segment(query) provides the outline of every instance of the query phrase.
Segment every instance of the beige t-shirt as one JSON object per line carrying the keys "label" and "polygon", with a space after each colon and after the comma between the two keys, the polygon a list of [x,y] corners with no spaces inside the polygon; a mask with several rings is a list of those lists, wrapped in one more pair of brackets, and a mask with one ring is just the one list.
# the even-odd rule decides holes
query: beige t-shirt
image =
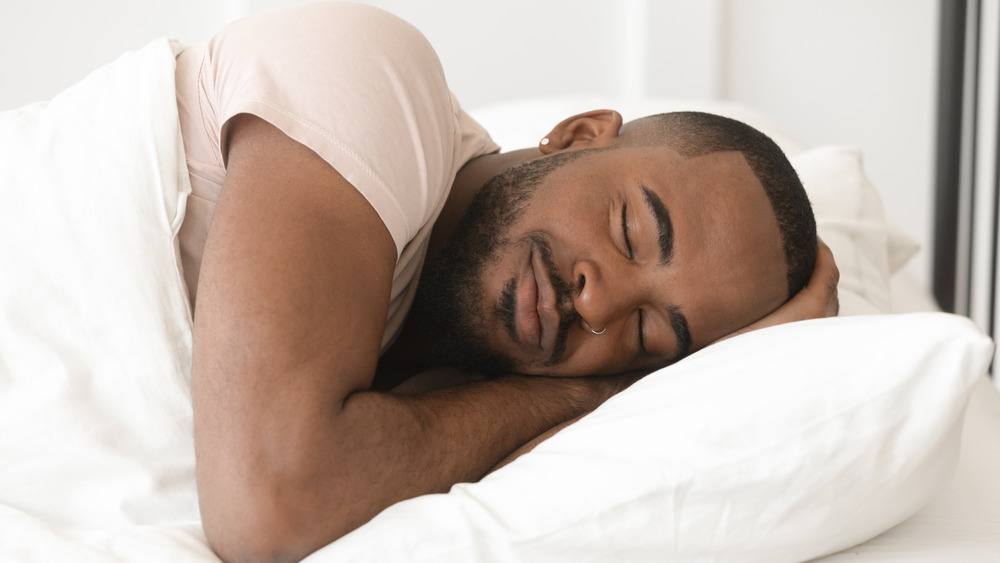
{"label": "beige t-shirt", "polygon": [[436,53],[418,30],[389,13],[368,5],[331,3],[299,5],[254,15],[229,25],[209,41],[186,49],[177,58],[177,98],[186,157],[193,190],[179,237],[186,282],[194,302],[206,237],[225,174],[223,159],[228,119],[246,112],[262,118],[317,153],[362,193],[379,214],[395,242],[398,258],[394,274],[388,321],[382,344],[384,351],[398,332],[411,305],[433,224],[444,204],[457,172],[471,158],[498,150],[484,129],[462,110],[448,88]]}

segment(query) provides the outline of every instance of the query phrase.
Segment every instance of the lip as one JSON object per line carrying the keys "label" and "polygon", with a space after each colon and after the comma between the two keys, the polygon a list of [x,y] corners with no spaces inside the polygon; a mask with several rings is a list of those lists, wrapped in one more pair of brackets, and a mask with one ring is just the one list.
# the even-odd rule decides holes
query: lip
{"label": "lip", "polygon": [[522,269],[516,289],[515,324],[518,341],[523,344],[533,344],[541,348],[542,327],[538,311],[538,292],[537,274],[532,270],[535,270],[535,252],[532,251]]}
{"label": "lip", "polygon": [[555,289],[549,277],[548,272],[539,252],[533,252],[531,261],[535,284],[537,289],[536,312],[540,327],[539,343],[541,348],[548,354],[553,354],[558,334],[559,322],[559,317],[557,309],[557,297]]}

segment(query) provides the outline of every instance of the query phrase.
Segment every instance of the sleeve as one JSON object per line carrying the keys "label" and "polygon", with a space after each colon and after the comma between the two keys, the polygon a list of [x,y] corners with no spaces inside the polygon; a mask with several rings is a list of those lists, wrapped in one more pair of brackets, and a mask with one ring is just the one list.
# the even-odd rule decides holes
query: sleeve
{"label": "sleeve", "polygon": [[435,51],[421,33],[408,23],[378,8],[359,4],[315,3],[279,9],[251,16],[228,26],[208,43],[203,79],[213,87],[206,97],[214,107],[222,156],[226,155],[226,122],[240,112],[259,116],[317,153],[358,189],[376,209],[395,241],[398,256],[422,226],[435,218],[464,159],[493,150],[495,146],[478,124],[469,131],[468,118],[454,102]]}

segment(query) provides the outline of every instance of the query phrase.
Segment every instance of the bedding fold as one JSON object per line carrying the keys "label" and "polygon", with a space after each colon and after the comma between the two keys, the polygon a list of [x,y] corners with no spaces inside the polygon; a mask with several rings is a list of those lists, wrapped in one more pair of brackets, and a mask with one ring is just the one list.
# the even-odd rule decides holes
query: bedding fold
{"label": "bedding fold", "polygon": [[190,190],[179,127],[174,90],[174,59],[182,46],[163,38],[106,65],[51,100],[0,113],[0,261],[8,274],[0,277],[0,498],[4,511],[5,530],[19,529],[29,536],[32,526],[15,526],[16,514],[72,529],[100,528],[196,518],[190,396],[191,314],[179,267],[176,238]]}

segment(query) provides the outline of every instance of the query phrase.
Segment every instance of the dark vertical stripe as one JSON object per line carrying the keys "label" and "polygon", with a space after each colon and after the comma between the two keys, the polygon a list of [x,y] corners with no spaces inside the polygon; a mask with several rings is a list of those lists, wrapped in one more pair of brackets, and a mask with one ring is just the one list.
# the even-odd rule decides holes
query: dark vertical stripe
{"label": "dark vertical stripe", "polygon": [[[994,202],[993,219],[991,238],[992,243],[991,264],[992,268],[990,282],[991,305],[988,329],[991,336],[995,335],[996,322],[995,313],[997,294],[997,271],[998,249],[997,238],[1000,233],[1000,188],[1000,158],[994,153],[993,158],[993,186]],[[998,58],[994,76],[997,81],[994,100],[984,100],[985,103],[991,103],[996,107],[995,116],[994,130],[995,138],[993,144],[994,151],[1000,151],[1000,58]],[[995,33],[1000,34],[1000,10],[998,10],[997,19],[994,23]]]}
{"label": "dark vertical stripe", "polygon": [[935,238],[933,262],[933,289],[935,297],[943,310],[953,312],[955,308],[955,276],[958,224],[959,184],[961,157],[963,82],[967,1],[963,0],[940,0],[940,11],[938,84],[937,141],[935,169]]}
{"label": "dark vertical stripe", "polygon": [[[1000,57],[996,62],[995,77],[997,81],[995,93],[995,99],[986,103],[992,103],[996,108],[994,130],[995,136],[993,148],[995,152],[993,156],[993,190],[995,201],[992,241],[993,241],[991,263],[993,267],[991,274],[991,305],[989,321],[989,334],[996,342],[996,316],[995,311],[997,295],[997,287],[998,247],[997,238],[1000,234],[1000,188],[1000,155],[996,154],[1000,151]],[[993,24],[996,33],[1000,34],[1000,10],[997,10],[997,19]],[[996,373],[991,364],[990,377],[995,378]]]}
{"label": "dark vertical stripe", "polygon": [[[967,315],[973,314],[972,307],[973,286],[977,273],[975,266],[976,232],[976,211],[977,180],[979,100],[979,53],[980,49],[979,30],[982,0],[975,0],[972,6],[967,6],[966,36],[965,41],[967,49],[971,45],[971,60],[966,59],[967,66],[962,77],[963,83],[967,83],[971,91],[965,93],[963,103],[967,103],[971,114],[967,131],[962,131],[963,138],[968,140],[968,145],[960,145],[960,157],[967,155],[968,161],[968,173],[963,186],[961,175],[959,179],[960,185],[959,190],[968,190],[969,200],[967,223],[967,232],[968,248],[959,248],[957,252],[965,252],[968,258],[968,271],[966,275],[965,302],[961,311]],[[970,79],[966,80],[967,75]]]}

